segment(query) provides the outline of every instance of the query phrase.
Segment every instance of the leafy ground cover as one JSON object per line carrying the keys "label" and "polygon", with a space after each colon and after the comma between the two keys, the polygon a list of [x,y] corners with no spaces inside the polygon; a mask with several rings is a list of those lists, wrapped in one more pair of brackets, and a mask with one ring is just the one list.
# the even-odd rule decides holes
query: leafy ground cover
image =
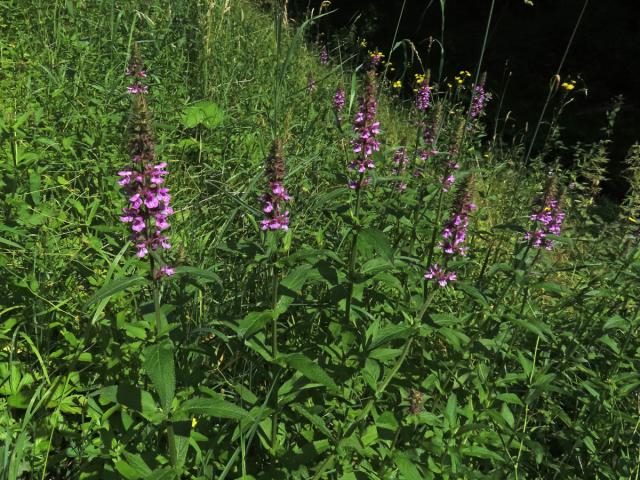
{"label": "leafy ground cover", "polygon": [[[629,194],[622,206],[604,208],[598,203],[616,107],[604,121],[602,138],[589,145],[564,146],[553,120],[544,151],[529,158],[525,144],[505,144],[486,127],[485,104],[492,100],[478,75],[461,72],[457,78],[437,82],[428,75],[406,78],[364,41],[318,46],[305,42],[313,22],[288,23],[278,8],[231,1],[188,2],[150,1],[48,2],[33,0],[1,4],[3,33],[0,37],[1,174],[0,227],[0,478],[402,479],[443,478],[634,479],[640,474],[639,276],[640,150],[634,146],[628,157]],[[556,84],[555,116],[575,89],[569,80]],[[563,169],[548,153],[557,148],[572,149],[576,162]],[[416,92],[403,101],[397,83]]]}

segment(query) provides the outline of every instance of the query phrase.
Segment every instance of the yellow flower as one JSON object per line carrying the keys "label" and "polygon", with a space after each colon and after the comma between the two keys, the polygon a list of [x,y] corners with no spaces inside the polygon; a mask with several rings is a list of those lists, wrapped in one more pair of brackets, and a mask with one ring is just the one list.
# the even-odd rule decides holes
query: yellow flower
{"label": "yellow flower", "polygon": [[576,81],[574,80],[569,81],[571,82],[563,82],[561,85],[561,87],[568,91],[570,91],[574,89],[576,85]]}
{"label": "yellow flower", "polygon": [[361,48],[365,48],[367,47],[367,43],[366,39],[362,39],[359,44]]}
{"label": "yellow flower", "polygon": [[191,423],[193,429],[194,428],[197,426],[198,422],[194,416]]}
{"label": "yellow flower", "polygon": [[373,51],[369,51],[369,55],[371,59],[372,58],[376,57],[380,59],[384,58],[384,54],[381,52],[377,50]]}
{"label": "yellow flower", "polygon": [[400,89],[402,86],[402,82],[399,80],[395,81],[392,86],[394,87],[392,88]]}
{"label": "yellow flower", "polygon": [[452,88],[452,84],[451,83],[447,83],[448,88],[451,89]]}
{"label": "yellow flower", "polygon": [[425,81],[426,77],[424,74],[415,74],[415,78],[416,84],[421,84]]}
{"label": "yellow flower", "polygon": [[628,217],[628,220],[633,223],[637,223],[636,224],[640,223],[640,221],[632,217]]}

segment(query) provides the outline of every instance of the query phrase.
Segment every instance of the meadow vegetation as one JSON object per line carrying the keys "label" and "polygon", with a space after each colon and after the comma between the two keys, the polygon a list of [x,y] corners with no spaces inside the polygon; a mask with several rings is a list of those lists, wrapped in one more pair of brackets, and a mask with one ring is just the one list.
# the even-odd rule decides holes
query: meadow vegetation
{"label": "meadow vegetation", "polygon": [[[526,141],[505,143],[500,134],[507,106],[486,111],[488,102],[500,104],[500,92],[486,92],[480,71],[447,76],[409,56],[420,75],[411,75],[361,38],[314,42],[314,20],[330,11],[325,6],[305,21],[289,21],[278,6],[247,1],[7,0],[0,9],[0,479],[398,479],[639,479],[640,467],[640,147],[634,145],[627,159],[629,191],[621,205],[606,204],[601,197],[617,104],[603,120],[602,136],[588,145],[564,145],[557,118],[579,88],[570,78],[556,79],[541,132],[544,144],[530,154]],[[569,166],[557,158],[558,152],[575,159]]]}

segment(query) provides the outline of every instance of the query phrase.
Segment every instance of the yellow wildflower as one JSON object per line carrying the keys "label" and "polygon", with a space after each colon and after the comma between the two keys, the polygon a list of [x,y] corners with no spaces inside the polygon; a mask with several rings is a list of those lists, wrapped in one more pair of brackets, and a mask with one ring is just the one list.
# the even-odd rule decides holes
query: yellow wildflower
{"label": "yellow wildflower", "polygon": [[569,81],[571,82],[563,82],[561,85],[561,87],[565,89],[567,91],[569,91],[573,90],[576,86],[576,81],[574,80]]}
{"label": "yellow wildflower", "polygon": [[369,51],[369,57],[372,58],[376,58],[380,59],[384,58],[384,54],[381,52],[377,50],[373,51]]}
{"label": "yellow wildflower", "polygon": [[415,74],[415,78],[416,84],[422,84],[425,80],[426,76],[423,74]]}
{"label": "yellow wildflower", "polygon": [[399,80],[395,81],[392,86],[394,87],[392,88],[400,89],[402,86],[402,82]]}
{"label": "yellow wildflower", "polygon": [[367,47],[367,43],[366,39],[362,39],[359,44],[361,48],[365,48]]}
{"label": "yellow wildflower", "polygon": [[191,423],[193,429],[194,428],[197,426],[198,422],[196,418],[194,416]]}

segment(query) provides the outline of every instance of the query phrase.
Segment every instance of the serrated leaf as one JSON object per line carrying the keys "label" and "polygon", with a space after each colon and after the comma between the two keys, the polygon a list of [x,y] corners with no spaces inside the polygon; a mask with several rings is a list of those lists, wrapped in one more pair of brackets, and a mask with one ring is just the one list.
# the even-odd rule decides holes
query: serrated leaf
{"label": "serrated leaf", "polygon": [[143,276],[135,275],[137,276],[119,277],[117,278],[101,288],[85,303],[84,308],[86,309],[87,307],[104,299],[108,299],[115,294],[132,287],[146,282],[147,281]]}
{"label": "serrated leaf", "polygon": [[165,411],[169,411],[175,395],[175,387],[176,383],[173,344],[168,338],[159,343],[146,348],[143,353],[144,360],[143,367],[149,376],[160,398],[161,405]]}
{"label": "serrated leaf", "polygon": [[405,453],[401,452],[396,452],[394,455],[394,461],[400,473],[403,480],[423,480],[424,477],[421,475],[417,467],[414,463]]}
{"label": "serrated leaf", "polygon": [[203,415],[216,418],[223,418],[235,420],[240,420],[246,418],[251,418],[250,413],[238,406],[226,400],[221,396],[216,396],[211,398],[197,397],[187,400],[180,406],[179,411],[192,415]]}
{"label": "serrated leaf", "polygon": [[334,381],[329,376],[317,363],[300,353],[294,353],[281,356],[280,359],[284,364],[298,371],[311,380],[325,386],[330,390],[337,391],[338,387]]}

